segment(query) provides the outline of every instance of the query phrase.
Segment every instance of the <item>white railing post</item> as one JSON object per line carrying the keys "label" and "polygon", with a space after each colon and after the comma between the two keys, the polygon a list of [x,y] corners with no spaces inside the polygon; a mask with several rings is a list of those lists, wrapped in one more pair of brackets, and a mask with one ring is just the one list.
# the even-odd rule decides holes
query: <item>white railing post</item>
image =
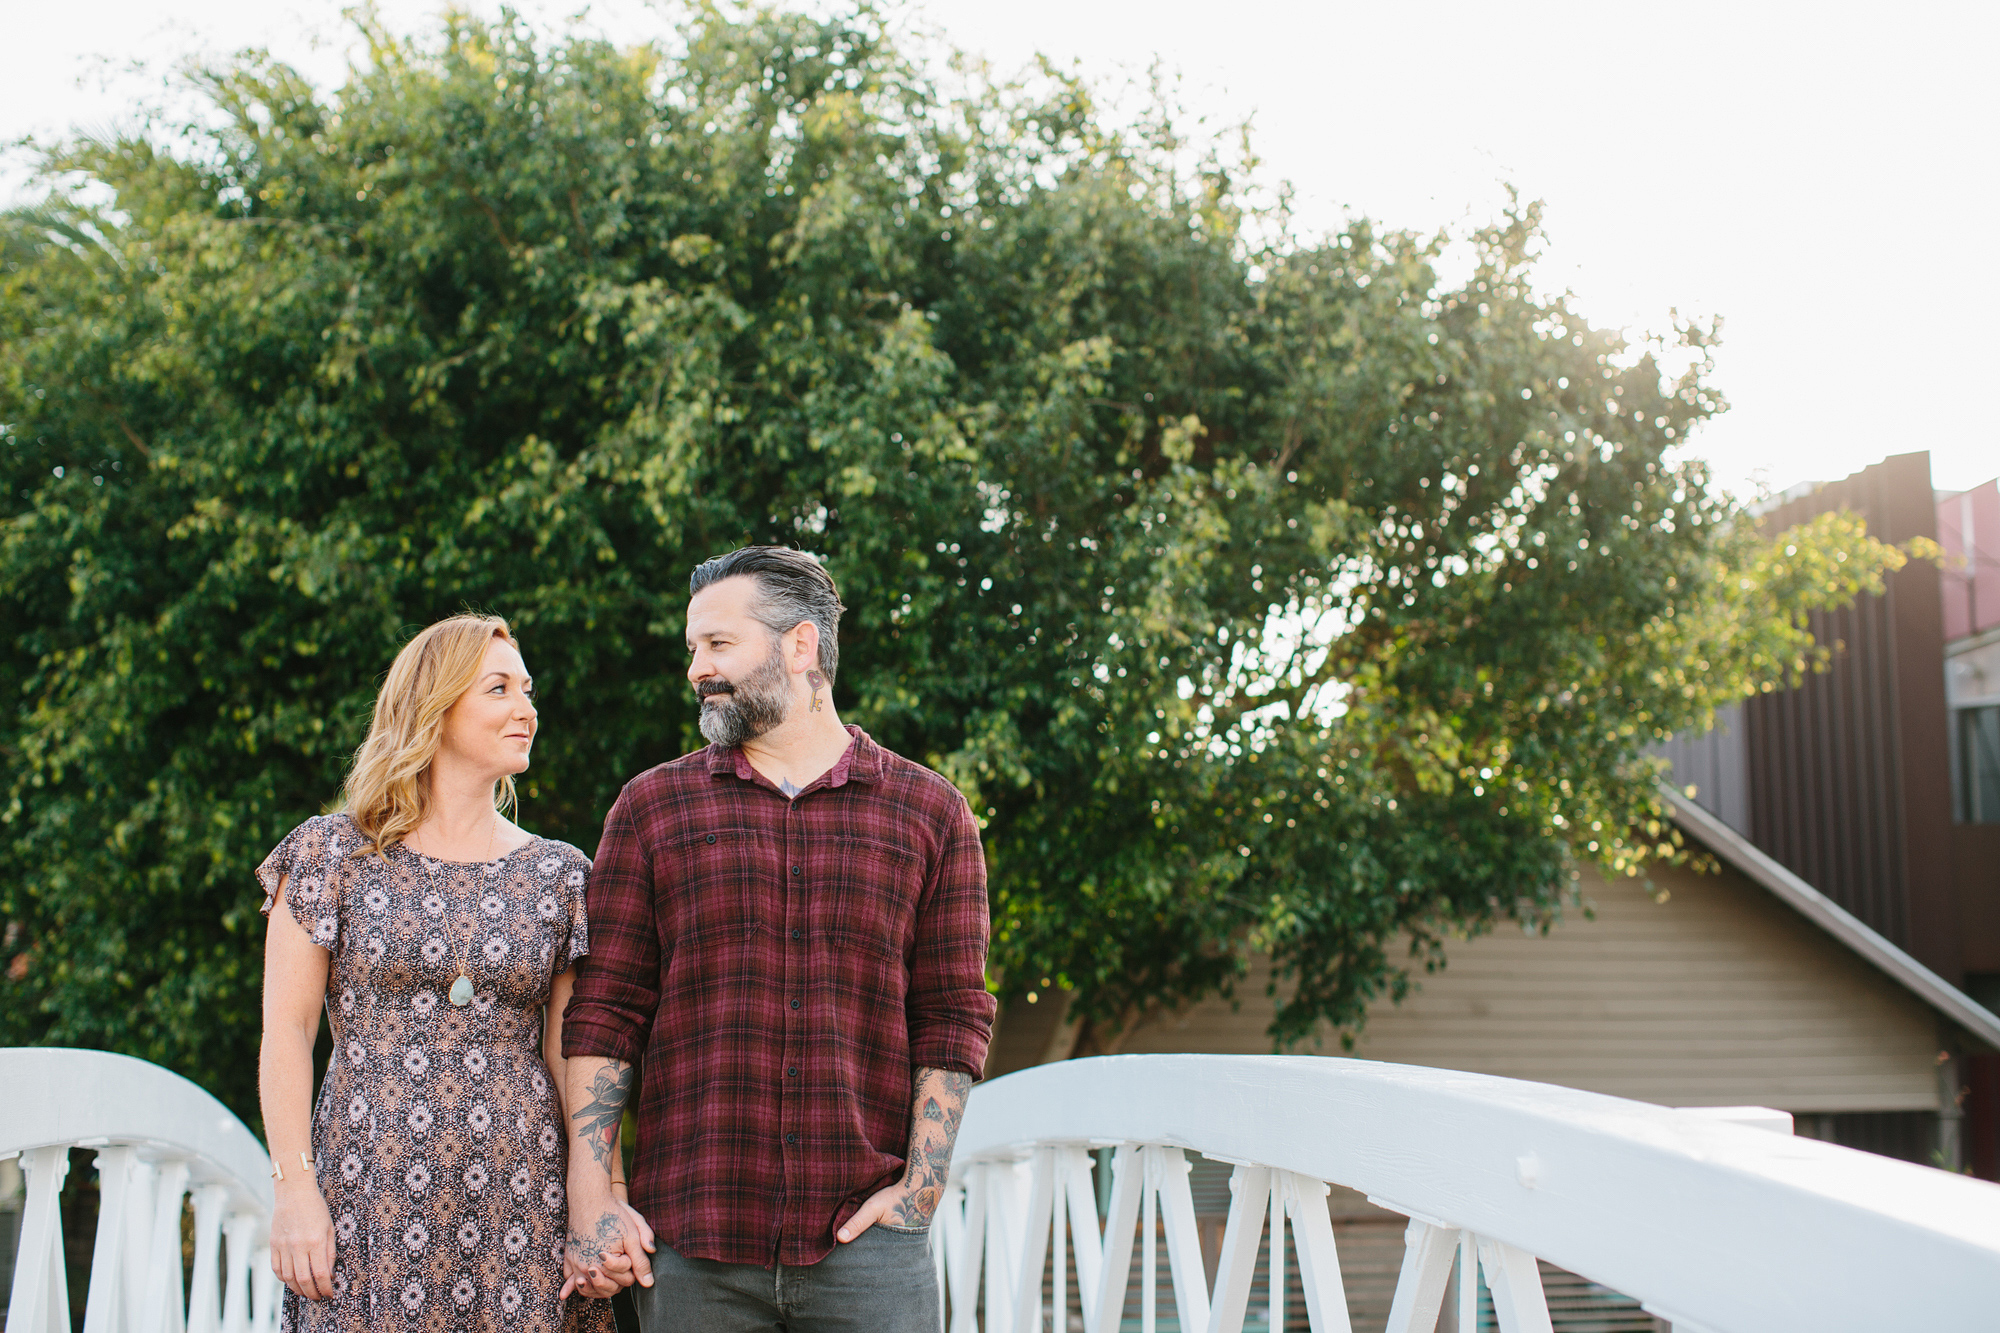
{"label": "white railing post", "polygon": [[249,1333],[251,1297],[251,1257],[264,1223],[254,1214],[235,1212],[229,1215],[223,1226],[227,1274],[222,1307],[222,1333]]}
{"label": "white railing post", "polygon": [[1027,1219],[1026,1205],[1022,1197],[1028,1184],[1020,1163],[990,1164],[986,1172],[987,1186],[985,1281],[985,1328],[991,1333],[1014,1329],[1016,1287],[1022,1227]]}
{"label": "white railing post", "polygon": [[[271,1252],[268,1244],[261,1244],[251,1253],[251,1333],[274,1333],[278,1323],[278,1299],[279,1283],[272,1265]],[[268,1230],[260,1226],[260,1231]]]}
{"label": "white railing post", "polygon": [[185,1160],[163,1163],[158,1169],[151,1240],[139,1314],[138,1333],[185,1333],[185,1305],[181,1259],[181,1220],[190,1169]]}
{"label": "white railing post", "polygon": [[[1092,1172],[1093,1160],[1089,1150],[1079,1147],[1065,1147],[1058,1151],[1058,1174],[1063,1186],[1057,1201],[1059,1210],[1066,1204],[1080,1309],[1087,1321],[1096,1301],[1101,1279],[1103,1242],[1100,1230]],[[1065,1333],[1066,1303],[1058,1311],[1058,1333]]]}
{"label": "white railing post", "polygon": [[1146,1157],[1146,1187],[1143,1191],[1141,1325],[1141,1333],[1157,1333],[1158,1273],[1159,1192],[1157,1188],[1158,1165],[1149,1152]]}
{"label": "white railing post", "polygon": [[1523,1250],[1485,1236],[1479,1236],[1477,1243],[1481,1267],[1492,1295],[1501,1333],[1552,1333],[1551,1321],[1536,1259]]}
{"label": "white railing post", "polygon": [[977,1164],[966,1170],[962,1216],[944,1236],[948,1249],[951,1314],[950,1333],[977,1333],[977,1306],[987,1230],[987,1175],[992,1168],[985,1164]]}
{"label": "white railing post", "polygon": [[1285,1243],[1285,1223],[1287,1211],[1281,1174],[1273,1172],[1271,1180],[1268,1207],[1270,1222],[1269,1265],[1269,1315],[1267,1326],[1271,1333],[1283,1333],[1287,1323],[1288,1283]]}
{"label": "white railing post", "polygon": [[1208,1333],[1242,1333],[1270,1192],[1270,1169],[1238,1164],[1230,1180],[1232,1198],[1219,1251],[1218,1266],[1207,1326]]}
{"label": "white railing post", "polygon": [[152,1239],[160,1185],[158,1164],[134,1158],[128,1169],[128,1194],[124,1209],[126,1233],[123,1248],[121,1295],[117,1305],[118,1324],[109,1333],[144,1333],[148,1326],[147,1286],[152,1254]]}
{"label": "white railing post", "polygon": [[1476,1241],[1470,1232],[1461,1232],[1457,1258],[1459,1279],[1458,1292],[1458,1333],[1478,1333],[1478,1299],[1479,1277]]}
{"label": "white railing post", "polygon": [[1065,1200],[1066,1187],[1064,1149],[1056,1149],[1053,1167],[1053,1192],[1051,1212],[1051,1238],[1053,1270],[1051,1280],[1050,1333],[1064,1333],[1068,1298],[1068,1245]]}
{"label": "white railing post", "polygon": [[227,1188],[219,1184],[207,1184],[193,1191],[195,1246],[192,1271],[192,1283],[188,1295],[187,1326],[189,1333],[221,1333],[221,1292],[220,1277],[222,1228],[228,1197]]}
{"label": "white railing post", "polygon": [[1155,1157],[1159,1195],[1179,1324],[1184,1333],[1208,1327],[1209,1305],[1205,1268],[1200,1249],[1198,1228],[1188,1177],[1192,1167],[1181,1147],[1150,1146],[1145,1150]]}
{"label": "white railing post", "polygon": [[1413,1216],[1406,1227],[1404,1256],[1385,1333],[1432,1333],[1438,1322],[1459,1234],[1458,1230]]}
{"label": "white railing post", "polygon": [[1115,1149],[1110,1162],[1111,1186],[1103,1229],[1095,1300],[1086,1308],[1085,1333],[1119,1333],[1130,1278],[1132,1258],[1141,1199],[1145,1191],[1145,1171],[1138,1146],[1123,1143]]}
{"label": "white railing post", "polygon": [[949,1308],[948,1251],[952,1247],[951,1220],[954,1214],[962,1210],[963,1188],[948,1185],[942,1192],[933,1214],[928,1236],[932,1256],[939,1299],[939,1329],[945,1328]]}
{"label": "white railing post", "polygon": [[125,1252],[129,1239],[128,1211],[133,1201],[133,1170],[136,1164],[136,1149],[128,1145],[100,1147],[95,1158],[100,1190],[98,1221],[85,1308],[84,1333],[125,1333],[125,1309],[129,1302],[129,1290],[125,1278],[127,1267]]}
{"label": "white railing post", "polygon": [[[1329,1188],[1327,1183],[1292,1172],[1279,1172],[1275,1174],[1284,1194],[1285,1212],[1289,1215],[1301,1274],[1302,1292],[1310,1327],[1317,1333],[1351,1333],[1350,1317],[1328,1203]],[[1274,1211],[1273,1234],[1279,1231]]]}
{"label": "white railing post", "polygon": [[1013,1333],[1040,1333],[1042,1314],[1041,1290],[1044,1268],[1048,1255],[1054,1196],[1054,1148],[1044,1147],[1035,1150],[1031,1159],[1032,1171],[1024,1242],[1015,1276]]}
{"label": "white railing post", "polygon": [[21,1154],[21,1164],[27,1176],[27,1194],[9,1304],[7,1328],[22,1333],[69,1333],[70,1319],[60,1203],[61,1188],[68,1171],[67,1146],[47,1146]]}

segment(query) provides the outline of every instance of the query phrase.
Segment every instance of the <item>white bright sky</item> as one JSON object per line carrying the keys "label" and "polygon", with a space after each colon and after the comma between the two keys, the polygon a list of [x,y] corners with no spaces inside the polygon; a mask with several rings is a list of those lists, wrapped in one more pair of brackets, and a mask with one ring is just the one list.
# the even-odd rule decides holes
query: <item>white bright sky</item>
{"label": "white bright sky", "polygon": [[[1463,226],[1497,217],[1507,181],[1548,204],[1543,284],[1570,290],[1593,323],[1638,331],[1667,328],[1669,308],[1727,321],[1715,380],[1735,406],[1690,443],[1737,490],[1839,477],[1889,454],[1928,448],[1936,486],[1960,490],[2000,473],[2000,435],[1991,398],[2000,346],[2000,284],[1991,253],[2000,184],[2000,83],[1989,62],[2000,45],[2000,5],[1960,3],[1645,3],[1300,3],[1295,0],[917,0],[897,21],[929,26],[1009,72],[1041,52],[1106,79],[1142,75],[1155,58],[1180,75],[1185,102],[1217,127],[1250,116],[1268,175],[1293,182],[1304,221],[1319,229],[1352,210],[1397,227]],[[338,0],[0,1],[10,58],[0,89],[0,140],[117,123],[186,55],[264,45],[323,82],[338,81],[352,40]],[[661,33],[669,21],[641,0],[597,0],[583,23],[623,41]],[[393,30],[419,30],[443,7],[437,0],[378,0]],[[20,200],[28,190],[18,150],[0,162],[0,196]],[[527,0],[516,8],[547,24],[582,5]]]}

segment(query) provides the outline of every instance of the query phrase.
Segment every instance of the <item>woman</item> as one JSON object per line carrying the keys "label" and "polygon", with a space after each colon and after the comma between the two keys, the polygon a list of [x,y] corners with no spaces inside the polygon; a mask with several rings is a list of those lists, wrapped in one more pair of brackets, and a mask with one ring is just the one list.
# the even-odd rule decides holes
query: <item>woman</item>
{"label": "woman", "polygon": [[[589,860],[573,846],[530,835],[501,814],[514,806],[513,776],[527,769],[537,725],[532,683],[505,620],[464,614],[427,627],[400,651],[377,698],[371,728],[345,784],[342,812],[303,822],[260,865],[268,924],[260,1088],[274,1165],[273,1268],[287,1288],[280,1327],[298,1333],[379,1333],[383,1327],[611,1333],[610,1302],[562,1295],[561,1257],[566,1215],[560,1018],[587,942],[583,892]],[[330,1020],[335,1050],[309,1124],[313,1051],[321,1007]]]}

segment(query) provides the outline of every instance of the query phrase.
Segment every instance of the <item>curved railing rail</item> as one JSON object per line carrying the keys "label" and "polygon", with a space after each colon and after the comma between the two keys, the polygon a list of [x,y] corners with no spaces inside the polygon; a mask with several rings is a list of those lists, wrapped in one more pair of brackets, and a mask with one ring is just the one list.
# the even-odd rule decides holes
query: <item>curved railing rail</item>
{"label": "curved railing rail", "polygon": [[[100,1209],[85,1311],[84,1333],[268,1333],[275,1325],[275,1288],[266,1242],[273,1200],[263,1145],[219,1101],[188,1080],[147,1062],[104,1052],[54,1048],[0,1048],[0,1157],[19,1154],[28,1184],[7,1323],[8,1333],[71,1333],[59,1197],[72,1147],[95,1149],[100,1189]],[[195,1248],[192,1283],[183,1290],[182,1214],[189,1195],[193,1196]]]}
{"label": "curved railing rail", "polygon": [[[1137,1260],[1142,1327],[1152,1333],[1158,1240],[1163,1238],[1177,1326],[1186,1333],[1241,1333],[1270,1217],[1270,1327],[1282,1327],[1288,1227],[1310,1326],[1321,1333],[1351,1329],[1327,1198],[1329,1183],[1349,1187],[1411,1220],[1386,1333],[1433,1333],[1456,1256],[1478,1263],[1504,1333],[1544,1333],[1551,1328],[1537,1257],[1636,1298],[1679,1333],[1877,1333],[1889,1329],[1966,1330],[2000,1327],[2000,1186],[1792,1136],[1787,1115],[1758,1109],[1676,1110],[1548,1085],[1434,1069],[1321,1057],[1146,1055],[1078,1060],[1021,1071],[976,1088],[966,1112],[950,1187],[932,1232],[951,1333],[1038,1333],[1077,1291],[1086,1333],[1119,1333]],[[1187,1176],[1188,1150],[1236,1164],[1214,1282],[1204,1272]],[[1090,1152],[1108,1148],[1112,1179],[1101,1216]],[[1477,1310],[1463,1295],[1457,1327]]]}

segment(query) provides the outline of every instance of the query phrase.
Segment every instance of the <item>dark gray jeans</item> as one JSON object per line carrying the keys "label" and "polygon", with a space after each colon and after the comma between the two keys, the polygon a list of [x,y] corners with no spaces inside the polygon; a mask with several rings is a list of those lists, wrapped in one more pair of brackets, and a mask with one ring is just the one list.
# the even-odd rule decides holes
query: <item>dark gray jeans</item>
{"label": "dark gray jeans", "polygon": [[927,1232],[898,1231],[878,1224],[812,1266],[766,1268],[683,1257],[662,1242],[652,1260],[655,1286],[632,1288],[642,1333],[941,1333],[940,1296]]}

